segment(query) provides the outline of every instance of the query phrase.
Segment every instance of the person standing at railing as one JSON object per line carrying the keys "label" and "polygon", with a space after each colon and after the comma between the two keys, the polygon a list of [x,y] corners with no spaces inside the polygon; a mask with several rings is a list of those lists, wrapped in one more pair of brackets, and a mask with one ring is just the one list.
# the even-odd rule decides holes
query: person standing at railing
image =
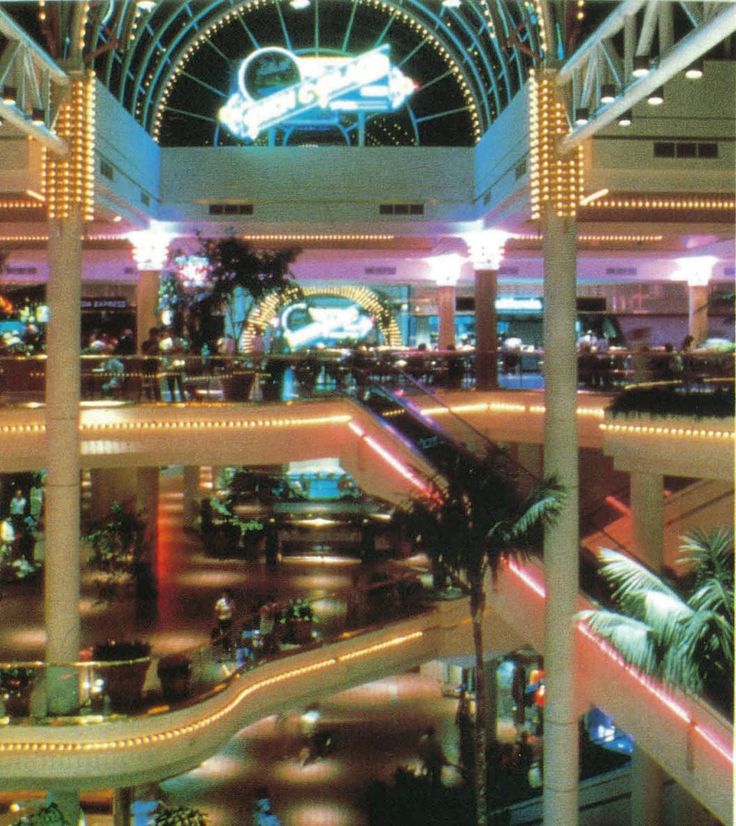
{"label": "person standing at railing", "polygon": [[158,327],[151,327],[148,332],[148,336],[141,344],[141,352],[143,356],[142,367],[142,374],[143,394],[145,398],[151,401],[160,401],[161,398],[158,371],[159,371],[159,343],[160,335]]}
{"label": "person standing at railing", "polygon": [[187,347],[186,342],[176,334],[173,328],[167,328],[159,344],[159,348],[161,355],[161,365],[163,369],[171,402],[187,401],[187,394],[184,385],[184,372],[186,363],[185,359]]}
{"label": "person standing at railing", "polygon": [[230,653],[232,644],[231,635],[231,630],[233,625],[235,608],[235,603],[233,593],[228,589],[224,589],[218,599],[215,603],[214,610],[222,651],[225,656]]}

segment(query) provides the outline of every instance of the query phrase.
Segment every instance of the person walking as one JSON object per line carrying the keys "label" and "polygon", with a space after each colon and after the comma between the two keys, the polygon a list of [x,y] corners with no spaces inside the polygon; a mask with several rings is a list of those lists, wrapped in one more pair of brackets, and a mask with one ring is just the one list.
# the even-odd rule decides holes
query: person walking
{"label": "person walking", "polygon": [[442,768],[449,763],[444,753],[441,743],[437,738],[435,730],[433,726],[429,726],[425,730],[420,739],[418,746],[418,752],[422,765],[424,774],[429,777],[431,785],[438,786],[442,784]]}
{"label": "person walking", "polygon": [[229,589],[223,590],[214,607],[214,611],[217,622],[219,634],[219,642],[221,643],[223,655],[227,655],[230,651],[232,642],[230,636],[234,618],[235,604],[233,594]]}

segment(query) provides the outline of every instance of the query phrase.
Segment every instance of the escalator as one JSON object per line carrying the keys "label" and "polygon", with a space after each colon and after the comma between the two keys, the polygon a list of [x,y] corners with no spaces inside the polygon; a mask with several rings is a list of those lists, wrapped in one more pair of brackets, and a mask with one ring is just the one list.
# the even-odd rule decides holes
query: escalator
{"label": "escalator", "polygon": [[[664,689],[626,665],[612,648],[593,635],[587,625],[578,622],[579,680],[585,700],[608,711],[663,768],[707,807],[721,816],[731,807],[733,758],[731,746],[733,726],[723,715],[699,698],[684,697]],[[419,453],[437,469],[438,475],[450,474],[458,462],[475,461],[486,452],[500,449],[453,413],[452,433],[422,413],[411,394],[404,391],[394,392],[384,387],[371,387],[363,401],[372,412],[414,444]],[[502,589],[489,600],[492,612],[543,653],[544,645],[544,564],[536,560],[523,568],[512,564]],[[596,558],[591,551],[581,546],[579,609],[610,603],[608,588],[598,574]],[[622,547],[615,539],[601,532],[598,525],[598,534],[609,547]],[[594,519],[589,526],[581,513],[581,535],[593,532]],[[517,592],[506,584],[515,579],[524,586]],[[700,743],[699,767],[693,757],[697,739]],[[670,748],[672,741],[683,747],[674,751]],[[432,398],[433,404],[442,404],[441,398]],[[724,698],[724,705],[728,705],[731,698]],[[701,772],[706,762],[709,771]],[[414,394],[424,392],[419,386]]]}

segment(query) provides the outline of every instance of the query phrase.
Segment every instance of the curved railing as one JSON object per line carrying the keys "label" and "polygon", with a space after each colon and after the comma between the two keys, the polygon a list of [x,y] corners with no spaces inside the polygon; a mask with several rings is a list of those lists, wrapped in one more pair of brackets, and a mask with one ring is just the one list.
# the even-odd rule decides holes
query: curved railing
{"label": "curved railing", "polygon": [[[475,385],[475,359],[473,351],[361,350],[322,350],[291,355],[240,355],[236,356],[184,355],[178,358],[107,355],[81,355],[81,397],[83,401],[182,402],[214,401],[259,402],[347,393],[360,395],[370,381],[402,386],[408,378],[434,389],[472,389]],[[649,351],[611,350],[604,353],[579,353],[578,376],[580,389],[617,390],[631,383],[677,378],[697,388],[703,379],[734,376],[734,354],[698,350],[676,361],[672,353],[656,350]],[[4,356],[0,358],[0,400],[3,404],[44,402],[46,356]],[[544,352],[524,351],[521,358],[505,370],[503,354],[499,358],[499,375],[504,375],[506,387],[515,387],[514,378],[529,374],[543,375]]]}
{"label": "curved railing", "polygon": [[[84,652],[85,657],[78,662],[56,663],[38,661],[0,662],[0,726],[32,723],[36,725],[88,725],[134,716],[158,714],[206,700],[238,675],[295,653],[319,648],[328,643],[376,630],[387,622],[408,618],[432,609],[438,595],[426,585],[431,576],[424,569],[397,564],[389,571],[361,567],[361,581],[346,595],[326,595],[310,600],[302,599],[272,604],[270,610],[274,631],[266,635],[259,614],[241,618],[227,640],[217,638],[197,647],[162,655],[153,654],[118,660],[94,660],[92,648]],[[76,707],[72,713],[49,714],[46,700],[47,692],[59,686],[59,680],[66,685],[65,693],[71,681],[75,687]]]}

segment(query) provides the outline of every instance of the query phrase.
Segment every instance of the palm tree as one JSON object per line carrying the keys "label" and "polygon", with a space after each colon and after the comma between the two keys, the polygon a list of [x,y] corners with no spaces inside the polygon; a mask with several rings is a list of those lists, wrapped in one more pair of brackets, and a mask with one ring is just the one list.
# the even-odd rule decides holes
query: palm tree
{"label": "palm tree", "polygon": [[505,452],[495,449],[482,459],[464,455],[444,471],[444,478],[438,481],[432,495],[412,502],[409,511],[409,523],[435,565],[451,572],[455,581],[468,595],[472,622],[476,676],[475,751],[474,781],[477,825],[482,826],[487,822],[486,709],[483,661],[484,650],[482,621],[486,605],[486,575],[490,572],[494,579],[501,561],[512,558],[524,558],[531,550],[541,547],[541,529],[555,520],[563,501],[562,487],[552,478],[542,480],[524,497],[519,493],[513,468]]}
{"label": "palm tree", "polygon": [[709,530],[696,530],[683,537],[679,566],[685,570],[689,594],[685,597],[641,564],[617,551],[603,549],[598,553],[602,563],[601,572],[613,589],[612,598],[619,611],[599,609],[581,612],[580,616],[588,622],[594,631],[613,645],[626,661],[648,674],[686,691],[701,693],[720,706],[729,705],[733,696],[734,642],[734,534],[731,528],[720,527]]}

